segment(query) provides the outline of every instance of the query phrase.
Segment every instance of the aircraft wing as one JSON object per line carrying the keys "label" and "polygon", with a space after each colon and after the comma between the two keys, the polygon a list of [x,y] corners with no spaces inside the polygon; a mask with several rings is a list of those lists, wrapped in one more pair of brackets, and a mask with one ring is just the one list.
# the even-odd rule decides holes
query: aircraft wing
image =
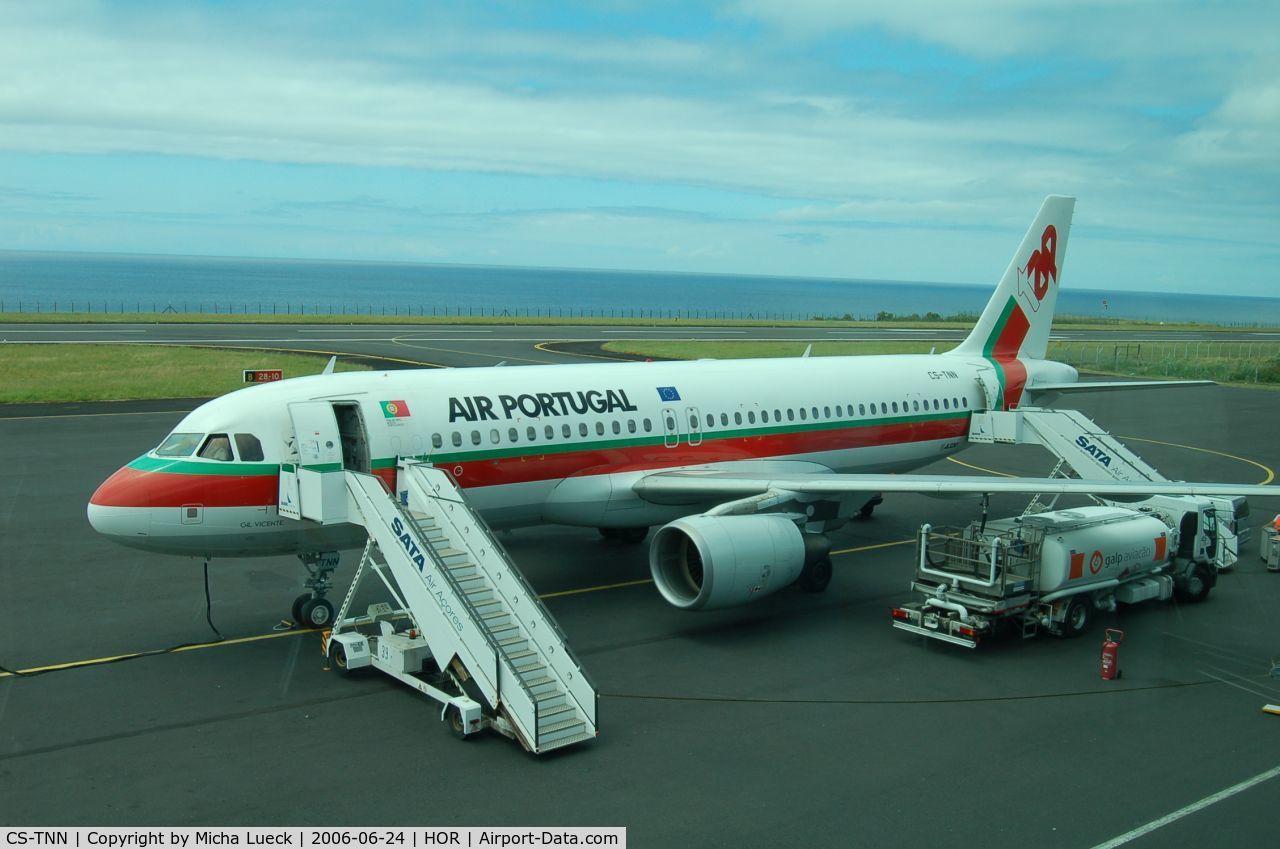
{"label": "aircraft wing", "polygon": [[1246,496],[1280,497],[1280,485],[1261,485],[1167,481],[1118,482],[1113,480],[1027,477],[987,477],[962,475],[862,474],[815,473],[770,475],[714,470],[686,470],[653,473],[638,479],[632,488],[639,496],[654,503],[673,504],[713,502],[747,497],[773,491],[818,496],[904,492],[946,497],[997,494],[1070,494],[1138,497],[1151,495]]}

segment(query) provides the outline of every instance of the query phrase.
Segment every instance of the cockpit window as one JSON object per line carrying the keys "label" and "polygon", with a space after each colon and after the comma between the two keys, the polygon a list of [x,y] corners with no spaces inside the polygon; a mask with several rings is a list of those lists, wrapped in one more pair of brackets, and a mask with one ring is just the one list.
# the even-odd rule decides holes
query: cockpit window
{"label": "cockpit window", "polygon": [[233,460],[230,440],[227,434],[211,434],[207,439],[197,455],[201,458],[222,461],[229,461]]}
{"label": "cockpit window", "polygon": [[176,457],[190,456],[199,444],[204,434],[198,433],[175,433],[169,435],[154,452],[157,456]]}
{"label": "cockpit window", "polygon": [[241,461],[262,461],[264,456],[261,444],[258,438],[252,434],[236,433],[235,438],[237,452]]}

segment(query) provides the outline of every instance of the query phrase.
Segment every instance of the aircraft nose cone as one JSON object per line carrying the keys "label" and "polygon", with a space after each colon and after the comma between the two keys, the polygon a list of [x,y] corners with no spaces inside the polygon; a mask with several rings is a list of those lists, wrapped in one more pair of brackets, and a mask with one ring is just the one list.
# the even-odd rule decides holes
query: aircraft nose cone
{"label": "aircraft nose cone", "polygon": [[98,532],[115,540],[126,543],[147,537],[150,523],[150,514],[143,475],[127,466],[118,470],[99,486],[92,496],[87,507],[87,517],[92,527]]}
{"label": "aircraft nose cone", "polygon": [[105,506],[91,502],[87,508],[87,516],[91,525],[98,533],[121,542],[128,542],[144,539],[148,536],[150,520],[150,512],[147,508],[131,507]]}

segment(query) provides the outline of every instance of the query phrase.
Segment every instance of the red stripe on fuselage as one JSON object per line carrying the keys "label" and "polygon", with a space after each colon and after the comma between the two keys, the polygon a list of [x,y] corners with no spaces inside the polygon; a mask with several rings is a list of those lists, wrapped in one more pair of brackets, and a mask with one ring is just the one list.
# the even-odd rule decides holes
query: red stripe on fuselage
{"label": "red stripe on fuselage", "polygon": [[[477,459],[454,462],[441,459],[438,464],[452,471],[464,488],[532,482],[583,475],[607,474],[625,468],[629,471],[749,459],[757,459],[937,440],[962,438],[967,434],[968,414],[953,418],[823,430],[705,439],[700,445],[666,448],[663,444],[596,448],[580,451]],[[205,475],[141,470],[125,467],[113,474],[93,495],[90,503],[101,506],[132,507],[176,507],[195,504],[211,507],[257,507],[277,504],[278,475]],[[373,471],[393,492],[395,487],[396,468],[386,468]]]}
{"label": "red stripe on fuselage", "polygon": [[97,488],[89,503],[101,506],[124,507],[177,507],[190,504],[211,507],[273,506],[277,501],[278,475],[203,475],[139,470],[124,466]]}

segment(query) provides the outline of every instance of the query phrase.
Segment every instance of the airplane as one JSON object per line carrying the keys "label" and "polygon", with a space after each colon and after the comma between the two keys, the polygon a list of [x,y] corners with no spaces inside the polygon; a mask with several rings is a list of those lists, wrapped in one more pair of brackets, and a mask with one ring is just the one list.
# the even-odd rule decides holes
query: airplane
{"label": "airplane", "polygon": [[358,524],[317,524],[281,516],[278,505],[281,464],[348,469],[377,475],[394,493],[398,460],[413,457],[449,471],[474,509],[495,529],[550,523],[595,527],[607,538],[639,543],[658,524],[649,552],[655,583],[667,602],[691,610],[736,604],[760,596],[741,562],[778,558],[780,572],[810,591],[822,591],[832,578],[827,533],[857,515],[869,516],[885,492],[1158,494],[1211,495],[1276,494],[1280,488],[1237,485],[903,475],[965,448],[971,416],[980,411],[1014,409],[1025,401],[1080,390],[1118,390],[1209,383],[1205,380],[1080,383],[1074,367],[1045,359],[1074,207],[1074,197],[1047,196],[970,335],[954,349],[940,354],[591,364],[328,373],[251,386],[207,402],[187,415],[163,441],[108,477],[86,507],[92,527],[115,542],[145,550],[206,558],[295,554],[310,573],[291,614],[303,626],[322,627],[331,621],[334,609],[325,596],[341,550],[361,548],[368,537]]}

